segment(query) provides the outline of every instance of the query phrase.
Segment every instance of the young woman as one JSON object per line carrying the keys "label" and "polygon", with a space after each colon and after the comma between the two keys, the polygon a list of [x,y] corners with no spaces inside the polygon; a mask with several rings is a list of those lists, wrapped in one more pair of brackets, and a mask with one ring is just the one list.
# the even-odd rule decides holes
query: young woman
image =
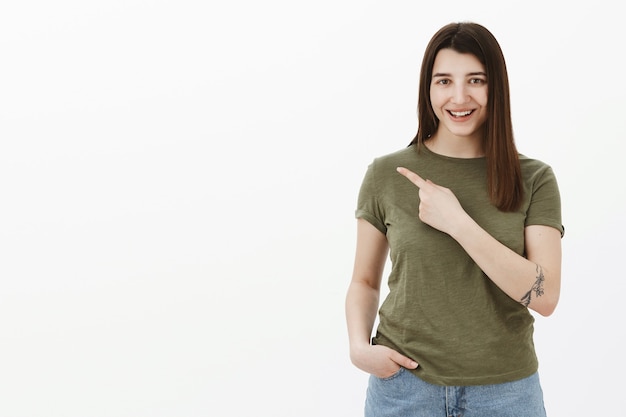
{"label": "young woman", "polygon": [[[453,23],[442,27],[428,43],[422,64],[419,90],[417,135],[407,148],[375,159],[368,168],[360,190],[357,208],[357,243],[353,277],[346,296],[346,311],[352,363],[370,375],[365,408],[366,417],[393,416],[535,417],[546,416],[533,341],[533,318],[529,308],[546,317],[554,311],[560,294],[562,227],[559,190],[552,169],[544,163],[518,154],[514,143],[510,111],[509,88],[505,61],[498,42],[486,28],[474,23]],[[379,297],[383,271],[388,254],[392,267],[388,279],[389,293],[379,310]],[[375,336],[370,340],[378,312],[379,321]]]}

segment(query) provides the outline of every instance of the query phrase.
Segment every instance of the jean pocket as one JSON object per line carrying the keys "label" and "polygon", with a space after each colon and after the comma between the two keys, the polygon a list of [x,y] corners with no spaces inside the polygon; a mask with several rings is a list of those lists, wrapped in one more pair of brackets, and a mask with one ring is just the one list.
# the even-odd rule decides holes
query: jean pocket
{"label": "jean pocket", "polygon": [[401,367],[396,371],[396,372],[389,376],[384,378],[376,377],[381,381],[390,381],[400,376],[405,370],[405,368]]}

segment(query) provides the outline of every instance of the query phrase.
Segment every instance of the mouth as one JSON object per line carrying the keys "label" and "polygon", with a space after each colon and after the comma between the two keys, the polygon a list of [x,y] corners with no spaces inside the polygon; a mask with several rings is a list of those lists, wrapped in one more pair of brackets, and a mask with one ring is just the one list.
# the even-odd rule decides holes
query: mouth
{"label": "mouth", "polygon": [[473,110],[457,111],[453,111],[447,110],[448,113],[454,118],[459,118],[466,117],[470,115],[475,111]]}

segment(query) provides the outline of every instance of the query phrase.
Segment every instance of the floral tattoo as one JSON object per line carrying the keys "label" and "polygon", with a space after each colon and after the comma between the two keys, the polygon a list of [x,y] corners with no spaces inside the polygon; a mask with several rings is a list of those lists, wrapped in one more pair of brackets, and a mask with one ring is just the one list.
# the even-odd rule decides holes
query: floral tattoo
{"label": "floral tattoo", "polygon": [[539,265],[536,265],[537,277],[536,281],[528,292],[522,297],[520,301],[522,305],[526,307],[530,304],[531,300],[532,293],[534,292],[538,298],[544,294],[543,284],[545,279],[542,269]]}

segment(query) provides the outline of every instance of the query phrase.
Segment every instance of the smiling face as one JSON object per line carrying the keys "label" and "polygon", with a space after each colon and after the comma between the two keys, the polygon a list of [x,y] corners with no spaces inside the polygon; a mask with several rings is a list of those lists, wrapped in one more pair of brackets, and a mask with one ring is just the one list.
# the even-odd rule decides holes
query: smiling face
{"label": "smiling face", "polygon": [[450,49],[441,49],[437,54],[433,66],[430,90],[430,99],[433,110],[439,121],[435,136],[439,139],[462,138],[469,139],[476,144],[481,144],[483,136],[483,126],[487,116],[488,85],[485,67],[474,55],[467,53],[460,53]]}

